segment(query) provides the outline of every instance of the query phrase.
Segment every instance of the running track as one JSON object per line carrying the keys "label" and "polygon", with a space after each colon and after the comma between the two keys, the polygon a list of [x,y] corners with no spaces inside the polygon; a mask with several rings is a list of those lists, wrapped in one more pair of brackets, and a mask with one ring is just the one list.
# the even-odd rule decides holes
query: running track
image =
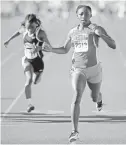
{"label": "running track", "polygon": [[[36,86],[33,86],[33,101],[36,107],[36,110],[30,114],[25,113],[27,107],[27,103],[23,92],[23,88],[25,80],[21,63],[21,58],[23,53],[21,37],[10,43],[7,49],[1,44],[1,112],[2,116],[1,129],[1,140],[2,144],[67,144],[69,135],[71,130],[70,117],[70,106],[72,98],[72,90],[69,78],[69,70],[71,63],[72,50],[66,55],[59,55],[48,53],[45,54],[45,69],[41,83]],[[109,33],[117,42],[117,49],[116,51],[109,49],[101,40],[99,52],[103,67],[103,80],[102,89],[104,105],[103,111],[100,113],[96,112],[95,105],[90,98],[89,89],[86,88],[81,105],[81,114],[79,126],[80,134],[80,140],[76,143],[83,144],[117,144],[119,143],[126,144],[126,73],[125,61],[126,57],[125,36],[124,32],[126,32],[126,19],[120,20],[116,19],[116,22],[114,19],[108,20],[102,16],[94,18],[94,21],[104,26]],[[43,24],[47,32],[50,41],[53,46],[58,46],[63,44],[68,32],[76,23],[72,15],[68,22],[58,20],[49,22],[47,20],[43,20]],[[23,18],[14,18],[9,20],[2,19],[1,28],[1,41],[2,43],[6,39],[18,28],[19,24]]]}

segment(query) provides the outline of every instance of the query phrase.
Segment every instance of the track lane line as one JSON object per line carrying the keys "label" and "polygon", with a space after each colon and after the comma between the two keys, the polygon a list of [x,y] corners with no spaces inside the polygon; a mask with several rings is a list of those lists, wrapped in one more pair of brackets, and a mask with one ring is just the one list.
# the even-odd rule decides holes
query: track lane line
{"label": "track lane line", "polygon": [[0,65],[2,68],[14,55],[15,57],[16,53],[12,53],[2,61]]}

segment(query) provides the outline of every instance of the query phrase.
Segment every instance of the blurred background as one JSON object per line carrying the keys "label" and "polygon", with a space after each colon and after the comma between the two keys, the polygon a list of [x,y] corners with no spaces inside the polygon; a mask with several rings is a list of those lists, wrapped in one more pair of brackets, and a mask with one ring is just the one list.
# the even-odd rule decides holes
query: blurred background
{"label": "blurred background", "polygon": [[82,4],[87,4],[91,6],[93,10],[93,15],[96,15],[100,13],[108,14],[112,16],[118,16],[119,18],[123,18],[126,14],[126,2],[125,0],[121,1],[122,0],[114,1],[107,1],[103,0],[91,1],[80,0],[76,1],[72,0],[70,1],[64,0],[66,1],[60,0],[55,1],[51,0],[43,1],[36,0],[38,1],[26,1],[16,0],[12,1],[1,1],[1,16],[4,17],[11,17],[25,15],[28,13],[35,13],[43,17],[51,17],[50,19],[54,17],[62,18],[66,19],[69,17],[69,13],[72,11],[75,11],[77,5],[84,3]]}
{"label": "blurred background", "polygon": [[105,14],[116,15],[121,18],[123,18],[126,14],[126,2],[125,0],[121,1],[122,0],[116,1],[107,1],[103,0],[93,1],[81,1],[83,0],[73,1],[75,0],[67,1],[59,0],[55,1],[51,0],[43,1],[27,1],[16,0],[12,1],[1,1],[1,16],[4,17],[12,17],[16,16],[25,15],[28,13],[35,13],[44,17],[47,17],[48,14],[51,17],[56,16],[60,18],[60,17],[65,19],[69,17],[69,15],[70,11],[74,11],[77,6],[78,5],[82,3],[91,5],[93,10],[93,15],[97,15],[100,12]]}

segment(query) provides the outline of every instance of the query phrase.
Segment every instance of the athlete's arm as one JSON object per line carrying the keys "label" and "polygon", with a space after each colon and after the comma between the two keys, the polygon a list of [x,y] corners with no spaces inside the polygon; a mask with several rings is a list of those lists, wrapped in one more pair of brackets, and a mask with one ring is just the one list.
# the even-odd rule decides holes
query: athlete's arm
{"label": "athlete's arm", "polygon": [[68,53],[71,47],[71,39],[67,39],[67,40],[64,46],[57,48],[52,48],[52,52],[55,53],[60,54],[64,54]]}
{"label": "athlete's arm", "polygon": [[12,40],[21,34],[23,30],[22,26],[21,28],[12,35],[8,40],[4,42],[5,47],[7,47],[10,41]]}
{"label": "athlete's arm", "polygon": [[45,43],[41,46],[43,47],[38,47],[39,50],[42,50],[46,52],[50,52],[45,49],[42,48],[46,45],[47,47],[47,45],[51,47],[50,43],[46,34],[45,31],[41,30],[40,29],[38,36],[38,37],[40,40],[41,41]]}
{"label": "athlete's arm", "polygon": [[60,54],[64,54],[68,53],[69,49],[70,51],[71,45],[71,35],[72,31],[71,30],[68,34],[67,39],[64,45],[64,46],[56,48],[52,47],[49,43],[49,46],[48,44],[44,44],[44,48],[46,51],[50,51],[54,53]]}
{"label": "athlete's arm", "polygon": [[98,26],[95,31],[95,34],[102,38],[107,44],[110,48],[115,49],[116,49],[116,45],[114,40],[108,35],[104,28],[103,28],[99,26]]}
{"label": "athlete's arm", "polygon": [[18,31],[14,33],[8,40],[4,42],[5,47],[7,47],[7,46],[11,40],[20,35],[20,33]]}
{"label": "athlete's arm", "polygon": [[57,48],[52,48],[52,52],[55,53],[60,54],[64,54],[68,53],[71,47],[71,36],[73,32],[73,30],[69,30],[71,31],[69,32],[65,43],[64,46]]}

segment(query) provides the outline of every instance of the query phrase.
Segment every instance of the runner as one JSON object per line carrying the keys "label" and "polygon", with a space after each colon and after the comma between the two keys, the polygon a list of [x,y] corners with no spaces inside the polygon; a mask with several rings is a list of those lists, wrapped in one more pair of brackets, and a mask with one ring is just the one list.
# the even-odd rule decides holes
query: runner
{"label": "runner", "polygon": [[28,104],[27,112],[30,112],[35,109],[35,108],[32,102],[31,95],[31,87],[32,83],[36,84],[39,82],[40,82],[42,71],[43,73],[44,67],[43,56],[42,47],[43,43],[47,43],[49,44],[45,31],[42,29],[41,22],[36,16],[35,14],[29,14],[27,15],[26,16],[24,22],[22,22],[20,29],[16,32],[4,43],[5,47],[7,47],[11,40],[15,38],[21,34],[23,34],[24,50],[24,56],[22,59],[22,64],[26,78],[25,87],[25,93]]}
{"label": "runner", "polygon": [[98,46],[99,42],[99,38],[102,38],[107,44],[110,48],[115,49],[116,49],[116,45],[114,40],[108,35],[104,28],[95,24],[91,23],[92,12],[91,7],[84,5],[79,5],[76,10],[77,18],[79,19],[80,23],[78,26],[70,30],[68,37],[64,46],[57,48],[52,48],[51,46],[47,45],[44,46],[45,50],[52,51],[53,53],[62,54],[67,54],[71,47],[74,50],[72,60],[72,67],[70,72],[71,74],[72,86],[74,90],[74,95],[73,100],[71,106],[71,111],[72,129],[71,136],[70,134],[69,141],[71,142],[75,141],[79,138],[78,125],[79,118],[80,112],[80,104],[83,93],[87,82],[88,85],[91,91],[91,96],[92,100],[96,103],[96,106],[99,112],[101,110],[103,105],[102,98],[102,94],[100,91],[102,79],[102,68],[101,64],[97,59],[96,51],[97,51]]}

